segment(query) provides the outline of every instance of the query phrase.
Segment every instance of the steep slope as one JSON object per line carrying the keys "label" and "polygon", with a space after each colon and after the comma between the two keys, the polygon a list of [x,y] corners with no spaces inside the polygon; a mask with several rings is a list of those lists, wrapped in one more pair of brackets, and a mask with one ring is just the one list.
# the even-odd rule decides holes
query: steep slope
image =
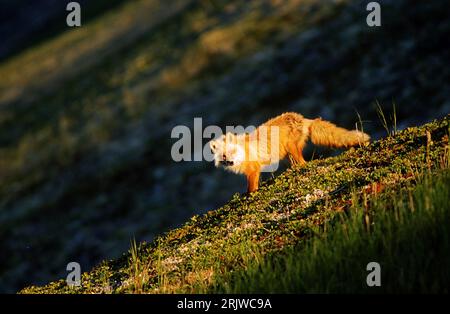
{"label": "steep slope", "polygon": [[[169,153],[174,140],[170,136],[173,127],[180,124],[192,127],[194,117],[203,117],[203,125],[216,124],[220,126],[257,124],[284,111],[297,111],[310,118],[319,116],[348,128],[354,128],[360,114],[365,129],[375,140],[385,132],[372,103],[378,100],[387,114],[395,102],[398,129],[420,124],[450,112],[450,85],[449,49],[450,21],[447,16],[448,1],[422,1],[412,6],[408,0],[383,0],[382,28],[369,28],[365,22],[367,14],[364,1],[349,0],[337,1],[299,0],[275,1],[241,1],[215,0],[187,1],[139,0],[129,1],[86,23],[79,29],[67,31],[0,63],[0,250],[5,258],[0,259],[0,290],[13,292],[28,284],[41,284],[63,276],[68,262],[79,261],[83,269],[89,269],[102,260],[117,257],[128,248],[131,237],[140,241],[152,241],[154,236],[180,225],[194,214],[202,214],[227,202],[233,194],[245,188],[245,179],[216,169],[207,162],[174,162]],[[314,156],[330,155],[329,151],[321,151]]]}
{"label": "steep slope", "polygon": [[449,169],[449,139],[450,115],[445,118],[416,128],[409,128],[397,134],[375,142],[364,148],[349,151],[337,157],[312,161],[304,167],[290,169],[278,177],[265,183],[257,193],[245,196],[235,195],[231,201],[221,208],[200,216],[194,216],[184,225],[165,234],[149,244],[143,243],[138,248],[134,247],[120,259],[106,262],[83,274],[81,287],[69,288],[63,279],[41,287],[24,288],[23,293],[79,293],[142,292],[155,293],[203,291],[214,284],[215,279],[247,267],[256,259],[263,259],[267,255],[294,245],[300,245],[314,235],[320,227],[334,218],[338,213],[349,209],[355,196],[381,195],[384,190],[398,189],[417,180],[422,173],[436,169]]}

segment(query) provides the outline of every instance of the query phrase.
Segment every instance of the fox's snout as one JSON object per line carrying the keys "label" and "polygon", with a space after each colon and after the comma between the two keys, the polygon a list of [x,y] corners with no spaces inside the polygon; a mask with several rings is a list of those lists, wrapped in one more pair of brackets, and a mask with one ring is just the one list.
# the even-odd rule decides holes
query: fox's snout
{"label": "fox's snout", "polygon": [[232,160],[227,160],[227,158],[226,154],[222,154],[221,159],[218,161],[220,165],[225,166],[223,167],[232,166],[234,165],[234,161]]}
{"label": "fox's snout", "polygon": [[221,164],[221,165],[226,167],[227,166],[233,166],[234,164],[234,162],[233,161],[229,161],[229,160],[224,159],[218,162]]}

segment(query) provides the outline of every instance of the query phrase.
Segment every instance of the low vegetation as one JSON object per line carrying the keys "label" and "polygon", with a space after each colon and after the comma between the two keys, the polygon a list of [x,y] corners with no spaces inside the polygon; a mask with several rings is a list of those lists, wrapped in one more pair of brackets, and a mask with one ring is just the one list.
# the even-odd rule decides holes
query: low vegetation
{"label": "low vegetation", "polygon": [[365,264],[374,260],[387,267],[383,279],[394,278],[382,291],[411,292],[441,292],[448,291],[448,231],[443,221],[448,221],[449,212],[446,203],[448,199],[449,133],[450,115],[420,127],[409,128],[364,147],[348,151],[339,156],[310,162],[304,167],[290,169],[262,185],[259,191],[250,195],[235,195],[231,201],[222,207],[199,216],[194,216],[182,226],[156,238],[152,243],[133,244],[130,251],[117,260],[106,261],[83,275],[81,287],[69,287],[63,279],[44,286],[25,288],[22,293],[132,293],[242,292],[357,292],[365,288]]}
{"label": "low vegetation", "polygon": [[[447,168],[431,172],[425,171],[403,187],[391,187],[380,195],[353,194],[352,202],[345,214],[339,215],[325,224],[314,236],[312,240],[300,245],[282,251],[259,261],[250,263],[247,268],[219,278],[212,287],[204,290],[209,292],[232,293],[448,293],[450,278],[450,225],[450,211],[447,203],[450,198],[450,172]],[[381,270],[381,286],[369,286],[366,281],[371,269],[367,270],[367,265],[372,262],[378,262]]]}

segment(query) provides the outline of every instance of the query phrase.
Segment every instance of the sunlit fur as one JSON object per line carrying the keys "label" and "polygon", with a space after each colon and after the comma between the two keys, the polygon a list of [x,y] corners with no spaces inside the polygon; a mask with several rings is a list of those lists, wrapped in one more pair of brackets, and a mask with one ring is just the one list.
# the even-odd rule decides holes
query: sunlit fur
{"label": "sunlit fur", "polygon": [[303,158],[302,151],[308,138],[316,145],[335,147],[348,147],[366,144],[371,139],[368,135],[360,131],[341,128],[328,121],[324,121],[319,118],[314,120],[308,119],[297,113],[288,112],[269,120],[257,128],[254,132],[239,134],[228,133],[210,142],[210,147],[214,155],[214,160],[217,167],[222,166],[226,169],[239,174],[245,174],[248,182],[248,192],[252,192],[258,189],[259,177],[262,168],[280,160],[289,155],[292,162],[302,165],[306,162]]}

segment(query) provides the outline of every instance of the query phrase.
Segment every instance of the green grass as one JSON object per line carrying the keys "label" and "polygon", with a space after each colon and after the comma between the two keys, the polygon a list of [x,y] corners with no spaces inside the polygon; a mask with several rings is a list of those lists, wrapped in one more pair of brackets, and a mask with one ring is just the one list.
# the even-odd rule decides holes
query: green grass
{"label": "green grass", "polygon": [[[21,293],[189,293],[242,290],[280,292],[358,292],[364,289],[366,264],[371,261],[378,261],[383,267],[383,282],[389,278],[398,278],[393,283],[382,288],[386,291],[404,292],[417,291],[448,291],[445,285],[446,273],[439,273],[442,268],[433,266],[435,256],[447,267],[448,237],[441,237],[446,231],[441,222],[448,221],[445,205],[448,198],[448,171],[437,177],[439,171],[447,171],[449,163],[448,134],[450,115],[420,127],[410,128],[361,148],[348,151],[337,157],[315,160],[302,167],[295,167],[264,183],[258,192],[241,196],[237,194],[224,206],[200,216],[194,216],[181,227],[159,236],[151,243],[135,245],[119,259],[104,262],[82,276],[82,286],[70,289],[62,279],[41,287],[27,287]],[[363,217],[369,231],[360,226]],[[432,173],[435,178],[431,181],[424,173]],[[350,275],[345,273],[346,269],[356,270]],[[306,275],[299,283],[299,273]],[[302,260],[301,269],[296,262]],[[420,185],[412,190],[418,181]],[[349,219],[342,214],[349,213]],[[380,238],[384,233],[388,238]],[[408,215],[413,208],[415,213]]]}
{"label": "green grass", "polygon": [[[432,174],[426,174],[420,179],[417,186],[409,185],[399,191],[394,190],[384,196],[361,200],[355,195],[354,202],[348,212],[325,224],[322,230],[305,245],[288,249],[258,263],[253,263],[245,269],[227,277],[217,278],[216,286],[209,291],[227,293],[421,293],[448,293],[450,278],[450,224],[450,209],[448,203],[450,196],[450,171],[446,169]],[[369,287],[366,283],[367,272],[366,265],[370,262],[378,262],[381,267],[381,287]]]}

